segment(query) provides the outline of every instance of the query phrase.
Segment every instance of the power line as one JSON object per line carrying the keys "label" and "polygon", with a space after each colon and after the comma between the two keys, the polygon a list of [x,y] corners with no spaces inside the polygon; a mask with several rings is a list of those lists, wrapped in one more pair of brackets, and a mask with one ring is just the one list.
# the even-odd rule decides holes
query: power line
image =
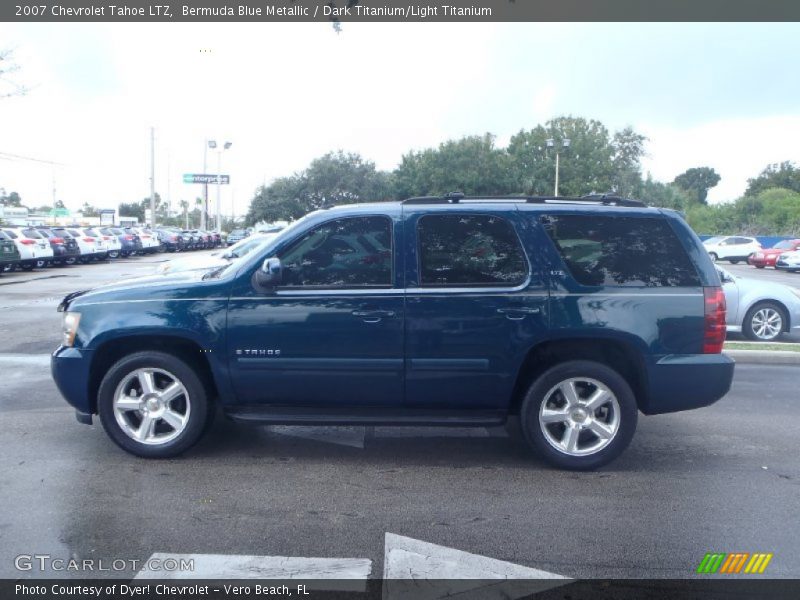
{"label": "power line", "polygon": [[7,160],[23,160],[47,164],[52,165],[63,166],[67,164],[58,162],[41,159],[14,154],[12,153],[0,152],[0,158]]}

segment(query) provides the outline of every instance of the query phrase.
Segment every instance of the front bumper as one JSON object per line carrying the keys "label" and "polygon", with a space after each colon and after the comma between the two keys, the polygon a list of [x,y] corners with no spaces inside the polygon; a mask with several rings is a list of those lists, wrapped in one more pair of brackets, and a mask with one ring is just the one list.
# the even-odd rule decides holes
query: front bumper
{"label": "front bumper", "polygon": [[690,354],[686,355],[667,355],[647,364],[647,396],[640,399],[640,410],[647,415],[675,412],[708,406],[716,402],[729,391],[733,379],[735,360],[724,354]]}
{"label": "front bumper", "polygon": [[776,269],[793,270],[800,270],[800,263],[791,263],[784,261],[778,260],[775,264]]}
{"label": "front bumper", "polygon": [[67,402],[83,415],[90,415],[95,412],[94,399],[89,396],[89,376],[92,354],[90,350],[60,346],[51,356],[51,374],[60,392]]}

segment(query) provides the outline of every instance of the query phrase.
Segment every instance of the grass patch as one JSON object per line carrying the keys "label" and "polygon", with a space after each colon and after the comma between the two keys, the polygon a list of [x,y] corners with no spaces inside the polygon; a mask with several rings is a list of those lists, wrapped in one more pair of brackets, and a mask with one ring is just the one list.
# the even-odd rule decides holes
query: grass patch
{"label": "grass patch", "polygon": [[800,352],[800,344],[794,343],[772,343],[750,342],[725,342],[724,349],[731,350],[752,350],[775,351],[785,351]]}

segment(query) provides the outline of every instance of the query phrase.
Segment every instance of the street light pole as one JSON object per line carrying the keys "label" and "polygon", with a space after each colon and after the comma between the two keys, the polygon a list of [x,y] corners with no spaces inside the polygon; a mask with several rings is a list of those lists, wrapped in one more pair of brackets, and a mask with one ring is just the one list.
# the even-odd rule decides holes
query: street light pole
{"label": "street light pole", "polygon": [[221,232],[221,187],[222,183],[221,164],[221,156],[223,151],[228,149],[232,146],[232,142],[225,142],[221,147],[217,146],[216,142],[214,141],[209,142],[209,147],[216,148],[218,160],[217,163],[217,177],[216,179],[217,187],[215,229]]}
{"label": "street light pole", "polygon": [[555,168],[555,173],[554,196],[558,197],[559,193],[559,183],[560,161],[560,151],[566,151],[570,148],[571,140],[568,138],[562,138],[560,148],[556,148],[556,144],[554,138],[546,139],[546,147],[549,149],[554,149],[556,153]]}
{"label": "street light pole", "polygon": [[150,196],[150,208],[151,212],[150,227],[152,228],[156,226],[155,201],[155,184],[154,179],[155,173],[154,142],[154,127],[151,127],[151,172],[150,181],[151,185]]}
{"label": "street light pole", "polygon": [[[208,206],[208,182],[203,182],[203,203],[201,214],[201,224],[200,229],[205,231],[206,225],[206,214]],[[204,147],[204,151],[203,174],[205,175],[207,171],[207,151],[211,142],[205,139]]]}

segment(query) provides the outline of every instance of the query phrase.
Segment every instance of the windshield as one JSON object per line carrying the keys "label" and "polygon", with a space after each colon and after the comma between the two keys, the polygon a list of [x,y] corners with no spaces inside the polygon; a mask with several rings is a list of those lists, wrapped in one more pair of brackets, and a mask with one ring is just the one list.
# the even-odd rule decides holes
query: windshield
{"label": "windshield", "polygon": [[718,243],[724,239],[724,236],[716,236],[707,239],[702,243],[707,244],[714,244]]}
{"label": "windshield", "polygon": [[777,243],[771,248],[775,249],[784,250],[790,250],[794,248],[794,243],[790,240],[785,240]]}

